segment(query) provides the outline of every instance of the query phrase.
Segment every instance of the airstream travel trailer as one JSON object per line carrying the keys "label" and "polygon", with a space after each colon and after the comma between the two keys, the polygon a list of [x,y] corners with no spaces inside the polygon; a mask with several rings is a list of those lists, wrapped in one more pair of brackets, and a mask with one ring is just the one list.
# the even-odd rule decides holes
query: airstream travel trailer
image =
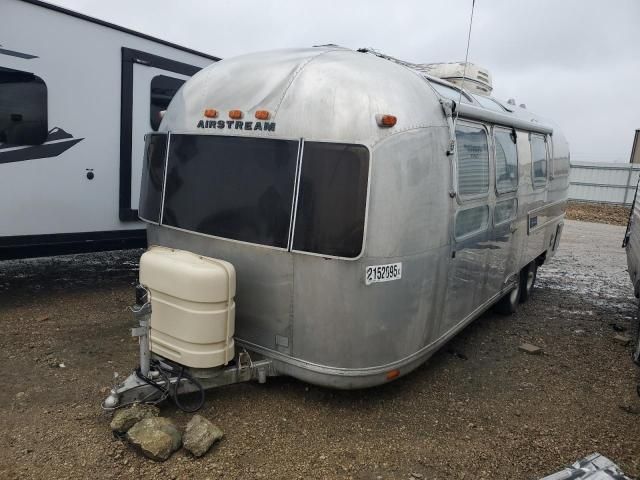
{"label": "airstream travel trailer", "polygon": [[0,153],[0,259],[145,246],[147,233],[137,214],[145,134],[159,126],[159,112],[166,108],[173,95],[186,79],[217,58],[37,0],[0,0]]}
{"label": "airstream travel trailer", "polygon": [[[634,294],[636,298],[640,298],[640,198],[637,197],[640,183],[636,186],[636,190],[631,207],[629,218],[622,247],[626,249],[627,262],[629,275],[634,288]],[[640,130],[636,130],[633,143],[630,162],[632,163],[640,163]],[[640,366],[640,326],[636,330],[636,346],[633,357],[634,361]],[[640,395],[640,386],[638,391]]]}
{"label": "airstream travel trailer", "polygon": [[227,59],[206,68],[187,81],[171,103],[158,132],[148,135],[139,213],[147,224],[150,249],[141,257],[140,326],[134,333],[141,336],[141,368],[113,391],[103,404],[106,409],[170,394],[168,382],[188,391],[254,378],[263,381],[270,375],[289,375],[317,385],[346,389],[374,386],[399,377],[416,368],[462,328],[495,303],[510,312],[531,295],[537,267],[554,255],[561,236],[568,185],[568,145],[559,130],[529,111],[460,90],[455,85],[424,74],[402,62],[370,52],[328,46],[309,49],[273,51]]}

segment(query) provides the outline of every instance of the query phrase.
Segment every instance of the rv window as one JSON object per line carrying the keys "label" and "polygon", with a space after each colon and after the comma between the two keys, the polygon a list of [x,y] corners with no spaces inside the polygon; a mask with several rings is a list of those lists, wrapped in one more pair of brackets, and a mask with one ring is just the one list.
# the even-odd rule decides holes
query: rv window
{"label": "rv window", "polygon": [[150,89],[150,122],[152,130],[157,131],[161,122],[161,112],[167,109],[170,102],[179,89],[186,81],[163,75],[158,75],[151,80]]}
{"label": "rv window", "polygon": [[495,128],[494,133],[496,176],[496,189],[499,194],[516,190],[518,185],[518,161],[516,145],[516,139],[512,130],[500,129]]}
{"label": "rv window", "polygon": [[363,146],[342,144],[311,142],[304,142],[293,244],[292,250],[309,252],[325,255],[352,258],[358,256],[362,249],[364,230],[368,177],[368,150]]}
{"label": "rv window", "polygon": [[206,135],[191,135],[171,134],[170,141],[162,224],[209,235],[281,248],[287,248],[299,141]]}
{"label": "rv window", "polygon": [[502,113],[506,111],[501,105],[494,100],[489,97],[484,96],[480,95],[473,95],[477,102],[483,107],[490,110]]}
{"label": "rv window", "polygon": [[438,94],[448,99],[453,100],[457,102],[461,99],[462,102],[467,103],[471,103],[471,100],[464,91],[460,96],[460,90],[434,82],[429,82],[431,86],[435,89]]}
{"label": "rv window", "polygon": [[553,161],[553,173],[555,177],[564,176],[568,176],[570,167],[570,162],[568,152],[566,156],[558,157],[554,156]]}
{"label": "rv window", "polygon": [[494,224],[498,225],[514,219],[517,213],[517,201],[516,198],[502,201],[496,203],[494,210]]}
{"label": "rv window", "polygon": [[486,230],[488,225],[489,209],[487,205],[482,205],[480,206],[474,207],[458,211],[455,222],[455,232],[456,240]]}
{"label": "rv window", "polygon": [[138,214],[141,219],[158,224],[160,220],[161,200],[163,186],[166,154],[167,135],[163,134],[148,134],[145,139],[145,152],[143,162],[143,167]]}
{"label": "rv window", "polygon": [[530,141],[531,145],[532,169],[532,179],[534,188],[541,188],[545,186],[547,181],[547,154],[546,143],[543,137],[536,135],[531,135]]}
{"label": "rv window", "polygon": [[13,145],[38,145],[45,142],[48,134],[47,101],[47,87],[43,80],[34,74],[0,67],[0,143],[5,143]]}
{"label": "rv window", "polygon": [[489,157],[487,137],[485,131],[482,127],[476,127],[460,125],[456,127],[458,191],[459,195],[464,196],[472,196],[487,193],[489,188]]}

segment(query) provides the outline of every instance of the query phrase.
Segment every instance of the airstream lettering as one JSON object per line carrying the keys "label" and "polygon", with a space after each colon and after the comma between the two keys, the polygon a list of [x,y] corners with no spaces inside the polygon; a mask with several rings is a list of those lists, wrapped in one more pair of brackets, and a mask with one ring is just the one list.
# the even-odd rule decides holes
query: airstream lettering
{"label": "airstream lettering", "polygon": [[221,120],[199,120],[196,128],[209,129],[228,129],[245,130],[268,131],[275,132],[276,128],[276,122],[244,121],[235,121],[231,120],[226,122]]}
{"label": "airstream lettering", "polygon": [[[153,394],[148,381],[189,391],[251,379],[263,381],[270,375],[290,375],[314,384],[347,389],[368,387],[390,381],[415,369],[462,328],[492,306],[511,313],[531,295],[538,267],[554,255],[561,234],[568,188],[569,146],[557,128],[526,110],[463,89],[425,73],[421,67],[381,55],[329,46],[309,49],[275,51],[222,60],[189,79],[164,116],[159,132],[147,136],[139,214],[148,225],[149,250],[142,256],[140,274],[145,305],[138,314],[142,320],[141,371],[116,388],[104,404],[109,409]],[[225,120],[202,120],[203,112],[237,112],[245,126]],[[171,373],[186,368],[191,379]],[[261,125],[252,118],[271,118]]]}

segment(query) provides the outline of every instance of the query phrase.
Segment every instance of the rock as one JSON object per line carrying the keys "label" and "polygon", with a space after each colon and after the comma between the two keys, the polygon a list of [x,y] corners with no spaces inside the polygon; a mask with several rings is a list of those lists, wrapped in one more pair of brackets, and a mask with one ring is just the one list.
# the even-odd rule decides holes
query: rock
{"label": "rock", "polygon": [[138,422],[146,418],[158,417],[159,413],[159,409],[153,405],[139,404],[134,404],[133,406],[116,411],[110,424],[111,429],[115,432],[121,433],[125,433]]}
{"label": "rock", "polygon": [[167,460],[173,452],[180,448],[182,441],[180,433],[176,427],[170,419],[159,417],[153,417],[141,420],[128,430],[127,434],[127,438],[131,445],[141,452],[144,455],[152,460],[161,461]]}
{"label": "rock", "polygon": [[621,344],[619,345],[627,346],[631,342],[631,338],[628,336],[619,334],[614,336],[614,338],[613,338],[615,342]]}
{"label": "rock", "polygon": [[224,434],[220,428],[214,425],[208,420],[201,416],[196,414],[188,423],[185,429],[183,440],[184,444],[184,448],[197,457],[204,455],[214,443],[222,438]]}
{"label": "rock", "polygon": [[529,354],[536,355],[543,353],[541,348],[534,345],[528,343],[524,343],[519,346],[519,350]]}
{"label": "rock", "polygon": [[413,472],[413,473],[410,474],[410,476],[416,479],[422,479],[425,477],[422,474]]}

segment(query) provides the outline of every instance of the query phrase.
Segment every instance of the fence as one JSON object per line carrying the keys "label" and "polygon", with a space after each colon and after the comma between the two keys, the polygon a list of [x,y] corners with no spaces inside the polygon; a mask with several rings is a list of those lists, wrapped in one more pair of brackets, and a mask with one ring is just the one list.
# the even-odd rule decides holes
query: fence
{"label": "fence", "polygon": [[640,173],[640,164],[627,164],[579,162],[571,162],[569,199],[572,200],[631,205],[633,200]]}

